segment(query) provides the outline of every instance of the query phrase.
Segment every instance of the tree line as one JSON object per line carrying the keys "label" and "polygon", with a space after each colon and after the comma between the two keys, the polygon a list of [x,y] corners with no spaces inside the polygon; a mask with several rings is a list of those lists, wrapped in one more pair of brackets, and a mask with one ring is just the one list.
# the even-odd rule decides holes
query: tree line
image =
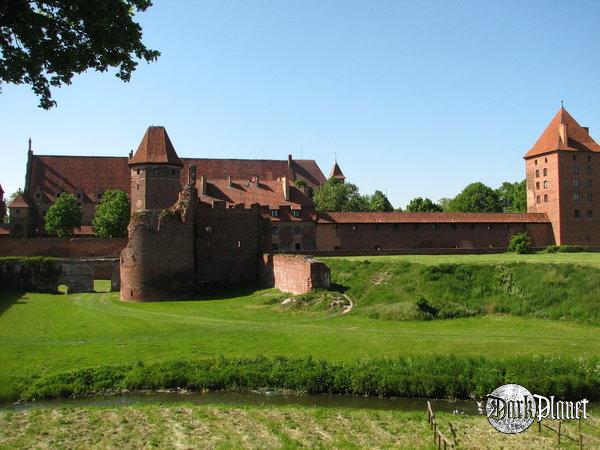
{"label": "tree line", "polygon": [[[527,212],[525,180],[518,182],[505,182],[498,188],[494,189],[480,182],[468,184],[455,198],[442,198],[437,203],[426,197],[417,197],[412,199],[405,208],[405,212]],[[395,208],[383,192],[376,190],[373,195],[361,195],[357,186],[351,183],[343,182],[335,178],[331,178],[314,192],[313,197],[317,211],[322,212],[379,212],[402,211],[401,207]]]}

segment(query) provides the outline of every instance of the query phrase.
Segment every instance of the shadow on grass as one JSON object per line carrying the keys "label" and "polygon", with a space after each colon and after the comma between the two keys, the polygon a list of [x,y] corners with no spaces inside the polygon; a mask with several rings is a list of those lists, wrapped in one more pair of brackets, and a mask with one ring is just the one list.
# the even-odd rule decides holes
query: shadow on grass
{"label": "shadow on grass", "polygon": [[26,304],[27,297],[24,298],[25,292],[16,291],[14,292],[5,292],[0,294],[0,315],[4,314],[10,307],[16,304]]}
{"label": "shadow on grass", "polygon": [[257,282],[231,286],[224,286],[216,284],[209,284],[198,286],[193,297],[181,299],[184,301],[198,301],[221,300],[225,300],[229,299],[249,296],[267,288],[263,285]]}
{"label": "shadow on grass", "polygon": [[342,293],[342,294],[348,291],[349,287],[336,283],[331,283],[330,288],[331,291]]}

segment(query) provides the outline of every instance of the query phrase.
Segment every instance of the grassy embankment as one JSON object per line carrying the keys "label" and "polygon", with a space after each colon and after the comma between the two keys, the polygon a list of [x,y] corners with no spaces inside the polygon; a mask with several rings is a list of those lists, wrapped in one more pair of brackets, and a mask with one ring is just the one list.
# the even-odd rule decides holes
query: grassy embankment
{"label": "grassy embankment", "polygon": [[[431,363],[430,355],[453,355],[466,367],[471,367],[466,357],[487,358],[483,366],[505,374],[506,359],[518,356],[528,358],[534,355],[555,358],[546,391],[558,383],[570,389],[586,376],[565,375],[565,368],[578,364],[590,372],[585,389],[597,390],[598,376],[594,368],[573,358],[600,355],[600,334],[597,327],[600,295],[600,269],[593,266],[596,254],[526,255],[525,260],[535,261],[535,257],[552,258],[552,262],[581,262],[586,265],[546,264],[489,265],[488,255],[483,258],[471,256],[468,265],[438,267],[436,257],[420,257],[429,265],[409,264],[401,257],[369,258],[369,264],[350,259],[329,259],[335,282],[344,287],[355,302],[355,308],[348,315],[340,316],[323,304],[314,308],[285,308],[279,303],[288,296],[272,290],[238,289],[194,301],[133,304],[119,302],[117,293],[61,295],[29,294],[2,294],[0,302],[0,398],[12,398],[25,392],[35,379],[53,380],[53,373],[90,367],[117,365],[150,367],[175,360],[192,362],[221,355],[228,358],[284,355],[290,358],[311,357],[331,363],[357,364],[357,360],[409,357],[426,365]],[[380,319],[443,318],[457,315],[474,315],[450,320],[384,320]]]}
{"label": "grassy embankment", "polygon": [[[432,448],[432,435],[423,412],[408,412],[337,408],[320,408],[293,406],[235,406],[182,404],[178,405],[159,405],[154,404],[116,407],[63,407],[59,409],[38,408],[17,412],[0,411],[0,448],[147,448],[297,448]],[[538,435],[535,425],[520,435],[507,435],[494,431],[483,416],[466,416],[437,413],[437,420],[443,433],[451,439],[450,423],[455,431],[460,448],[509,448],[513,449],[556,448],[556,436],[548,430]],[[600,425],[599,419],[594,417],[582,423],[582,432],[594,434]],[[565,439],[561,448],[579,448]],[[573,424],[564,424],[573,436],[577,426]]]}

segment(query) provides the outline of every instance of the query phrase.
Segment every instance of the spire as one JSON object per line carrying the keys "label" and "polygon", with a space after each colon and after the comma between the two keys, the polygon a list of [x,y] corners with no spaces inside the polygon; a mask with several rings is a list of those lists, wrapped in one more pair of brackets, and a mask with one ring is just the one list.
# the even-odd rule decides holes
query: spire
{"label": "spire", "polygon": [[129,161],[129,165],[140,164],[162,164],[183,167],[183,163],[179,158],[170,140],[165,128],[161,126],[150,126],[147,130],[137,150],[133,156]]}
{"label": "spire", "polygon": [[527,158],[558,150],[571,151],[596,151],[600,152],[600,147],[589,134],[587,127],[582,127],[568,112],[564,107],[561,100],[561,107],[534,145],[527,153],[524,158]]}
{"label": "spire", "polygon": [[335,161],[335,162],[330,174],[329,178],[333,177],[345,182],[345,177],[340,167],[337,162],[337,156],[336,154]]}

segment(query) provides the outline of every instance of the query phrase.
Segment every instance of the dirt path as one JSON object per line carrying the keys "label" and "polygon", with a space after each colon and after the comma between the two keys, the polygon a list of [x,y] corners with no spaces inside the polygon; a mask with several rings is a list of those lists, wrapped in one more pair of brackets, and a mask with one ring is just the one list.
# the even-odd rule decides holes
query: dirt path
{"label": "dirt path", "polygon": [[353,301],[352,300],[348,295],[344,294],[341,295],[344,297],[347,301],[348,299],[349,304],[348,306],[344,308],[344,310],[339,314],[342,315],[346,314],[351,311],[354,305]]}

